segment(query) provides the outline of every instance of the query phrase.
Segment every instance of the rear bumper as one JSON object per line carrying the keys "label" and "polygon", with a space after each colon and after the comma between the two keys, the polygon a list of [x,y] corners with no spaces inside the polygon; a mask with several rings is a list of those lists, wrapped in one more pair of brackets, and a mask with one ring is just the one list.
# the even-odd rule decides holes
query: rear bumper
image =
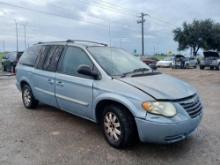
{"label": "rear bumper", "polygon": [[172,143],[183,140],[184,139],[193,133],[193,132],[198,126],[200,122],[202,117],[202,112],[200,115],[195,118],[180,122],[176,123],[168,124],[159,123],[145,120],[143,119],[135,118],[137,126],[139,137],[142,142],[162,143]]}
{"label": "rear bumper", "polygon": [[202,64],[199,66],[206,67],[217,67],[219,65],[217,64]]}

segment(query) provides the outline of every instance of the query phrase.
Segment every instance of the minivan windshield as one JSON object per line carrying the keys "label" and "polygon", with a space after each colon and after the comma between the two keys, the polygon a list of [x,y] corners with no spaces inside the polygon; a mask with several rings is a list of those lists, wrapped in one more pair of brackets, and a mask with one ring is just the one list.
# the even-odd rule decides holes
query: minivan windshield
{"label": "minivan windshield", "polygon": [[87,47],[88,50],[99,64],[105,71],[108,74],[112,76],[122,76],[130,73],[139,72],[143,72],[148,71],[146,72],[151,72],[151,69],[144,63],[138,58],[131,54],[123,50],[118,48],[102,47]]}

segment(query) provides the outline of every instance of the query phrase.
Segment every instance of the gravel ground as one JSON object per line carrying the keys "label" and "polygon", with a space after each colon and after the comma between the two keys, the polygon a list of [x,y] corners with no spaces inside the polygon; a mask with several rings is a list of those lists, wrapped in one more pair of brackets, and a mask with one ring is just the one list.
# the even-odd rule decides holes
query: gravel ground
{"label": "gravel ground", "polygon": [[176,164],[180,165],[193,164],[202,164],[219,165],[220,163],[220,72],[218,71],[210,71],[206,70],[202,71],[194,69],[186,70],[159,69],[163,72],[167,73],[182,79],[193,85],[198,91],[204,103],[204,117],[197,131],[191,138],[175,144],[169,145],[144,144],[140,143],[131,148],[124,150],[117,150],[111,147],[106,143],[98,126],[88,121],[79,118],[54,108],[42,105],[35,110],[26,110],[23,106],[21,99],[21,95],[15,87],[15,77],[0,77],[0,165],[9,165],[13,164],[20,165],[41,165],[54,164],[52,165],[87,164],[91,165],[100,164],[124,164],[128,165],[141,164]]}

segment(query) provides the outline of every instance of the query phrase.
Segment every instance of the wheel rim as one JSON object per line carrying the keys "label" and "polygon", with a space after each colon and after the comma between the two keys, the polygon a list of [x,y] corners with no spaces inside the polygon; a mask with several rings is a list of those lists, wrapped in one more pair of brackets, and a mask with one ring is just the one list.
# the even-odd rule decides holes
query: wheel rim
{"label": "wheel rim", "polygon": [[24,104],[27,106],[29,106],[31,101],[31,94],[29,90],[27,89],[25,89],[23,95]]}
{"label": "wheel rim", "polygon": [[105,115],[104,120],[104,127],[105,133],[107,137],[110,141],[116,142],[120,140],[121,132],[121,126],[119,121],[117,117],[114,113],[110,112],[109,112]]}

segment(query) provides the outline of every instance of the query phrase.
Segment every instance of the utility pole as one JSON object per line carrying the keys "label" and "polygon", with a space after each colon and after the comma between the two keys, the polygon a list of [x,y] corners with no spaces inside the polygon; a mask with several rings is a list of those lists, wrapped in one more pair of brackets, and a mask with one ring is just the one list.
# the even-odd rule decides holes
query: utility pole
{"label": "utility pole", "polygon": [[16,35],[16,52],[20,51],[19,50],[18,43],[18,25],[16,19],[13,21],[15,21]]}
{"label": "utility pole", "polygon": [[140,20],[139,21],[138,19],[137,24],[141,24],[142,40],[142,56],[144,56],[144,25],[145,19],[144,18],[145,16],[149,16],[149,14],[145,13],[142,12],[140,16],[137,16],[142,19]]}
{"label": "utility pole", "polygon": [[110,48],[112,44],[111,37],[111,24],[109,22],[109,44]]}
{"label": "utility pole", "polygon": [[27,46],[26,33],[26,28],[27,24],[23,24],[24,32],[24,47],[26,50]]}

